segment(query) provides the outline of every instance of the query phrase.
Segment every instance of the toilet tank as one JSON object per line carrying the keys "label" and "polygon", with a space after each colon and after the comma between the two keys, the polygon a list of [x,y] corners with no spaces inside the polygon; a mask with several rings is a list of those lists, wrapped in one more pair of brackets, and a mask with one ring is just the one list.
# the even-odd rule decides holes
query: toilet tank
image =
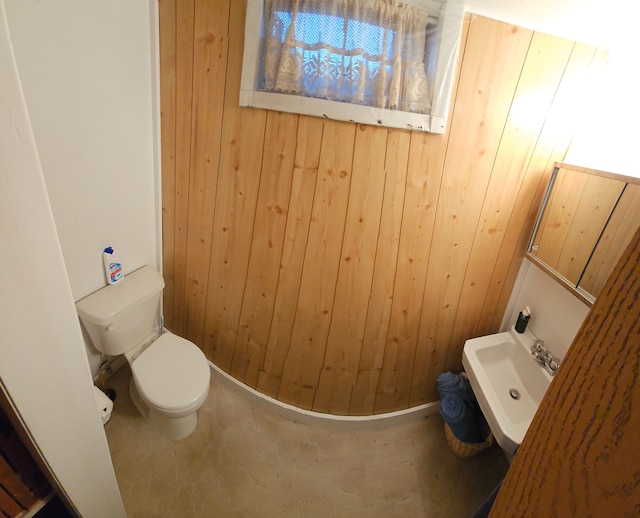
{"label": "toilet tank", "polygon": [[76,303],[77,312],[94,346],[103,353],[112,356],[120,355],[135,346],[151,333],[156,328],[156,317],[164,284],[164,280],[157,270],[150,266],[145,266],[125,276],[124,280],[114,285],[108,285],[82,299]]}

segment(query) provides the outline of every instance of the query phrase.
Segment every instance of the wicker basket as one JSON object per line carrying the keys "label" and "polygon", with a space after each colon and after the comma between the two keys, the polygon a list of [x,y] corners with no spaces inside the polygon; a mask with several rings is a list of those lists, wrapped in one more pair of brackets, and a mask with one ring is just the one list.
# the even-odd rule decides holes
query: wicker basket
{"label": "wicker basket", "polygon": [[457,439],[446,422],[444,424],[445,432],[445,436],[448,444],[454,454],[461,458],[470,458],[477,455],[491,446],[494,440],[493,435],[490,430],[485,441],[481,443],[464,443]]}

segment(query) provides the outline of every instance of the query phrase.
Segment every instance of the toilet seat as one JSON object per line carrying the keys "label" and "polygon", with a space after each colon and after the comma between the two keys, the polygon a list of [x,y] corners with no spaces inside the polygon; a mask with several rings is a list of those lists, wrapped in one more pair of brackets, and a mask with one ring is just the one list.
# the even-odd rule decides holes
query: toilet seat
{"label": "toilet seat", "polygon": [[204,354],[194,343],[167,332],[159,337],[131,363],[131,369],[140,397],[149,405],[162,412],[173,413],[187,413],[200,406],[204,401],[208,394],[210,380],[210,367]]}

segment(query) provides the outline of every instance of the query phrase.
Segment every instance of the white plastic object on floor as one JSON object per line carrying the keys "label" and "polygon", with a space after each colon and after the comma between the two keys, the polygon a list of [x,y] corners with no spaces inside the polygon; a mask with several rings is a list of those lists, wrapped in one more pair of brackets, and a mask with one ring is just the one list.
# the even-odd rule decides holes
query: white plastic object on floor
{"label": "white plastic object on floor", "polygon": [[94,390],[94,395],[96,403],[97,408],[99,412],[103,425],[105,425],[110,419],[113,408],[113,403],[97,386],[93,386]]}

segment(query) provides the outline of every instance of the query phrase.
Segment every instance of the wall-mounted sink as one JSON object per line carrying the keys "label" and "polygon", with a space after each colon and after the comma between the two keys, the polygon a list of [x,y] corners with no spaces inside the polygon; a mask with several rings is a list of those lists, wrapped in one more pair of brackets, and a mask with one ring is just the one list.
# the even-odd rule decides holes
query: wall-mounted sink
{"label": "wall-mounted sink", "polygon": [[542,366],[531,357],[530,348],[537,337],[528,330],[521,334],[512,327],[511,331],[467,340],[463,352],[463,365],[468,376],[473,390],[497,442],[509,455],[513,455],[521,442],[544,395],[552,379]]}

